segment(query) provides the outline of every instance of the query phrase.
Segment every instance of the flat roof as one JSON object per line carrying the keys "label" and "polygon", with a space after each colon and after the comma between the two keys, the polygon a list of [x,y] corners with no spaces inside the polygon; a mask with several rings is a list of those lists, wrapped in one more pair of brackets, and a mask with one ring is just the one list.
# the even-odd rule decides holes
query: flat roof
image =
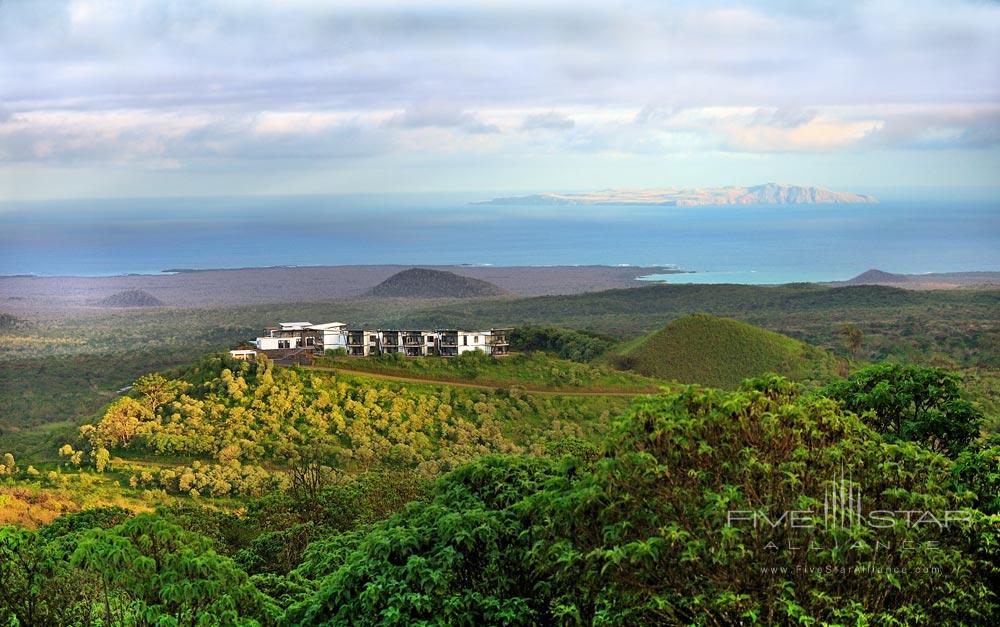
{"label": "flat roof", "polygon": [[281,330],[300,330],[305,328],[311,326],[311,323],[307,321],[303,322],[280,322],[279,325],[281,328]]}
{"label": "flat roof", "polygon": [[327,330],[335,328],[345,327],[346,323],[334,322],[311,325],[308,327],[313,330]]}

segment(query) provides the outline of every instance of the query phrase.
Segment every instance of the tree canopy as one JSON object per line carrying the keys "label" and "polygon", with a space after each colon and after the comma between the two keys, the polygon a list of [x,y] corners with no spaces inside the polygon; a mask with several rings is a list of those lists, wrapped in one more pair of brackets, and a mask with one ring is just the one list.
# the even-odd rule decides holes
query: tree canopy
{"label": "tree canopy", "polygon": [[826,388],[825,394],[842,402],[847,409],[862,416],[870,426],[891,439],[917,441],[937,451],[954,456],[966,448],[979,432],[984,415],[962,395],[960,376],[943,369],[896,363],[883,363],[862,368],[845,380],[835,382]]}

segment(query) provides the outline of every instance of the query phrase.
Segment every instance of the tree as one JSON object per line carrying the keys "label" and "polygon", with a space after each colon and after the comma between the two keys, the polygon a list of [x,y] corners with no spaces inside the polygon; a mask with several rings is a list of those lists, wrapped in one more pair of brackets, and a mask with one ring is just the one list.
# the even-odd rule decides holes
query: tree
{"label": "tree", "polygon": [[129,397],[122,397],[111,404],[94,430],[90,431],[92,445],[110,448],[127,448],[131,440],[136,434],[141,422],[151,419],[152,416],[147,408],[135,400]]}
{"label": "tree", "polygon": [[207,538],[188,532],[156,515],[143,513],[110,529],[97,529],[86,532],[71,556],[70,563],[100,577],[104,624],[178,624],[195,625],[273,623],[278,615],[278,609],[273,602],[253,586],[248,577],[230,558],[216,554]]}
{"label": "tree", "polygon": [[105,447],[98,447],[91,451],[97,472],[103,472],[108,466],[110,462],[110,453]]}
{"label": "tree", "polygon": [[981,412],[962,396],[960,375],[942,369],[892,363],[885,363],[859,369],[849,379],[831,384],[823,393],[842,402],[845,408],[860,415],[873,428],[892,439],[916,441],[934,450],[954,457],[968,446],[978,433],[983,419]]}
{"label": "tree", "polygon": [[857,360],[863,341],[864,335],[861,329],[855,325],[849,323],[841,326],[839,332],[845,345],[850,352],[853,358]]}
{"label": "tree", "polygon": [[158,373],[152,373],[141,377],[133,383],[133,391],[139,395],[142,403],[148,411],[150,415],[155,414],[160,407],[173,400],[190,387],[190,383],[180,380],[168,380]]}
{"label": "tree", "polygon": [[[481,459],[440,479],[429,502],[415,505],[362,533],[345,534],[312,543],[294,576],[316,581],[315,591],[290,607],[284,619],[293,624],[453,623],[458,624],[900,624],[991,624],[997,616],[996,595],[977,548],[989,541],[990,524],[916,527],[899,520],[888,530],[823,517],[823,497],[843,479],[867,498],[866,507],[902,512],[927,509],[959,510],[969,505],[967,492],[950,488],[951,462],[911,442],[889,443],[831,399],[803,394],[801,388],[777,377],[749,382],[734,394],[689,387],[680,392],[639,398],[605,442],[603,458],[591,467],[570,457],[559,463],[522,457]],[[788,525],[787,511],[819,512],[804,526]],[[780,524],[750,524],[747,515],[763,511]],[[927,541],[935,542],[934,550],[900,551]],[[889,541],[895,548],[878,551],[876,543]],[[893,568],[907,567],[906,577],[895,576]]]}
{"label": "tree", "polygon": [[0,467],[2,470],[2,474],[13,475],[17,473],[17,467],[14,455],[8,452],[3,455],[3,463]]}

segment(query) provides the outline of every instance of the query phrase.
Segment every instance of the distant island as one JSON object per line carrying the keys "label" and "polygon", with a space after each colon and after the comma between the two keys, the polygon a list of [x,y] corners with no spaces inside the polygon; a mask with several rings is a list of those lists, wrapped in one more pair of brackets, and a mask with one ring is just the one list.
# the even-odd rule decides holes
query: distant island
{"label": "distant island", "polygon": [[865,204],[878,202],[874,196],[832,191],[826,188],[768,183],[749,187],[737,186],[686,189],[664,188],[631,190],[623,189],[578,193],[543,193],[523,196],[503,197],[478,202],[473,204],[502,205],[640,205],[685,207],[690,206],[725,205],[786,204]]}

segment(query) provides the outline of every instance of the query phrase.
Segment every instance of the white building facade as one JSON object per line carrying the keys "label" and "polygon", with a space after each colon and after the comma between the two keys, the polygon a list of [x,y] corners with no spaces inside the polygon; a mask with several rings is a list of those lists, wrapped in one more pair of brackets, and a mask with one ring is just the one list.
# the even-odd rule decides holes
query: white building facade
{"label": "white building facade", "polygon": [[509,353],[508,329],[495,329],[476,331],[452,329],[426,330],[408,330],[349,328],[343,323],[335,322],[320,324],[305,322],[290,322],[266,329],[264,335],[257,337],[254,343],[257,349],[263,351],[274,351],[302,349],[320,353],[330,350],[344,349],[350,356],[367,356],[399,353],[412,357],[439,355],[445,357],[456,356],[473,351],[500,356]]}

